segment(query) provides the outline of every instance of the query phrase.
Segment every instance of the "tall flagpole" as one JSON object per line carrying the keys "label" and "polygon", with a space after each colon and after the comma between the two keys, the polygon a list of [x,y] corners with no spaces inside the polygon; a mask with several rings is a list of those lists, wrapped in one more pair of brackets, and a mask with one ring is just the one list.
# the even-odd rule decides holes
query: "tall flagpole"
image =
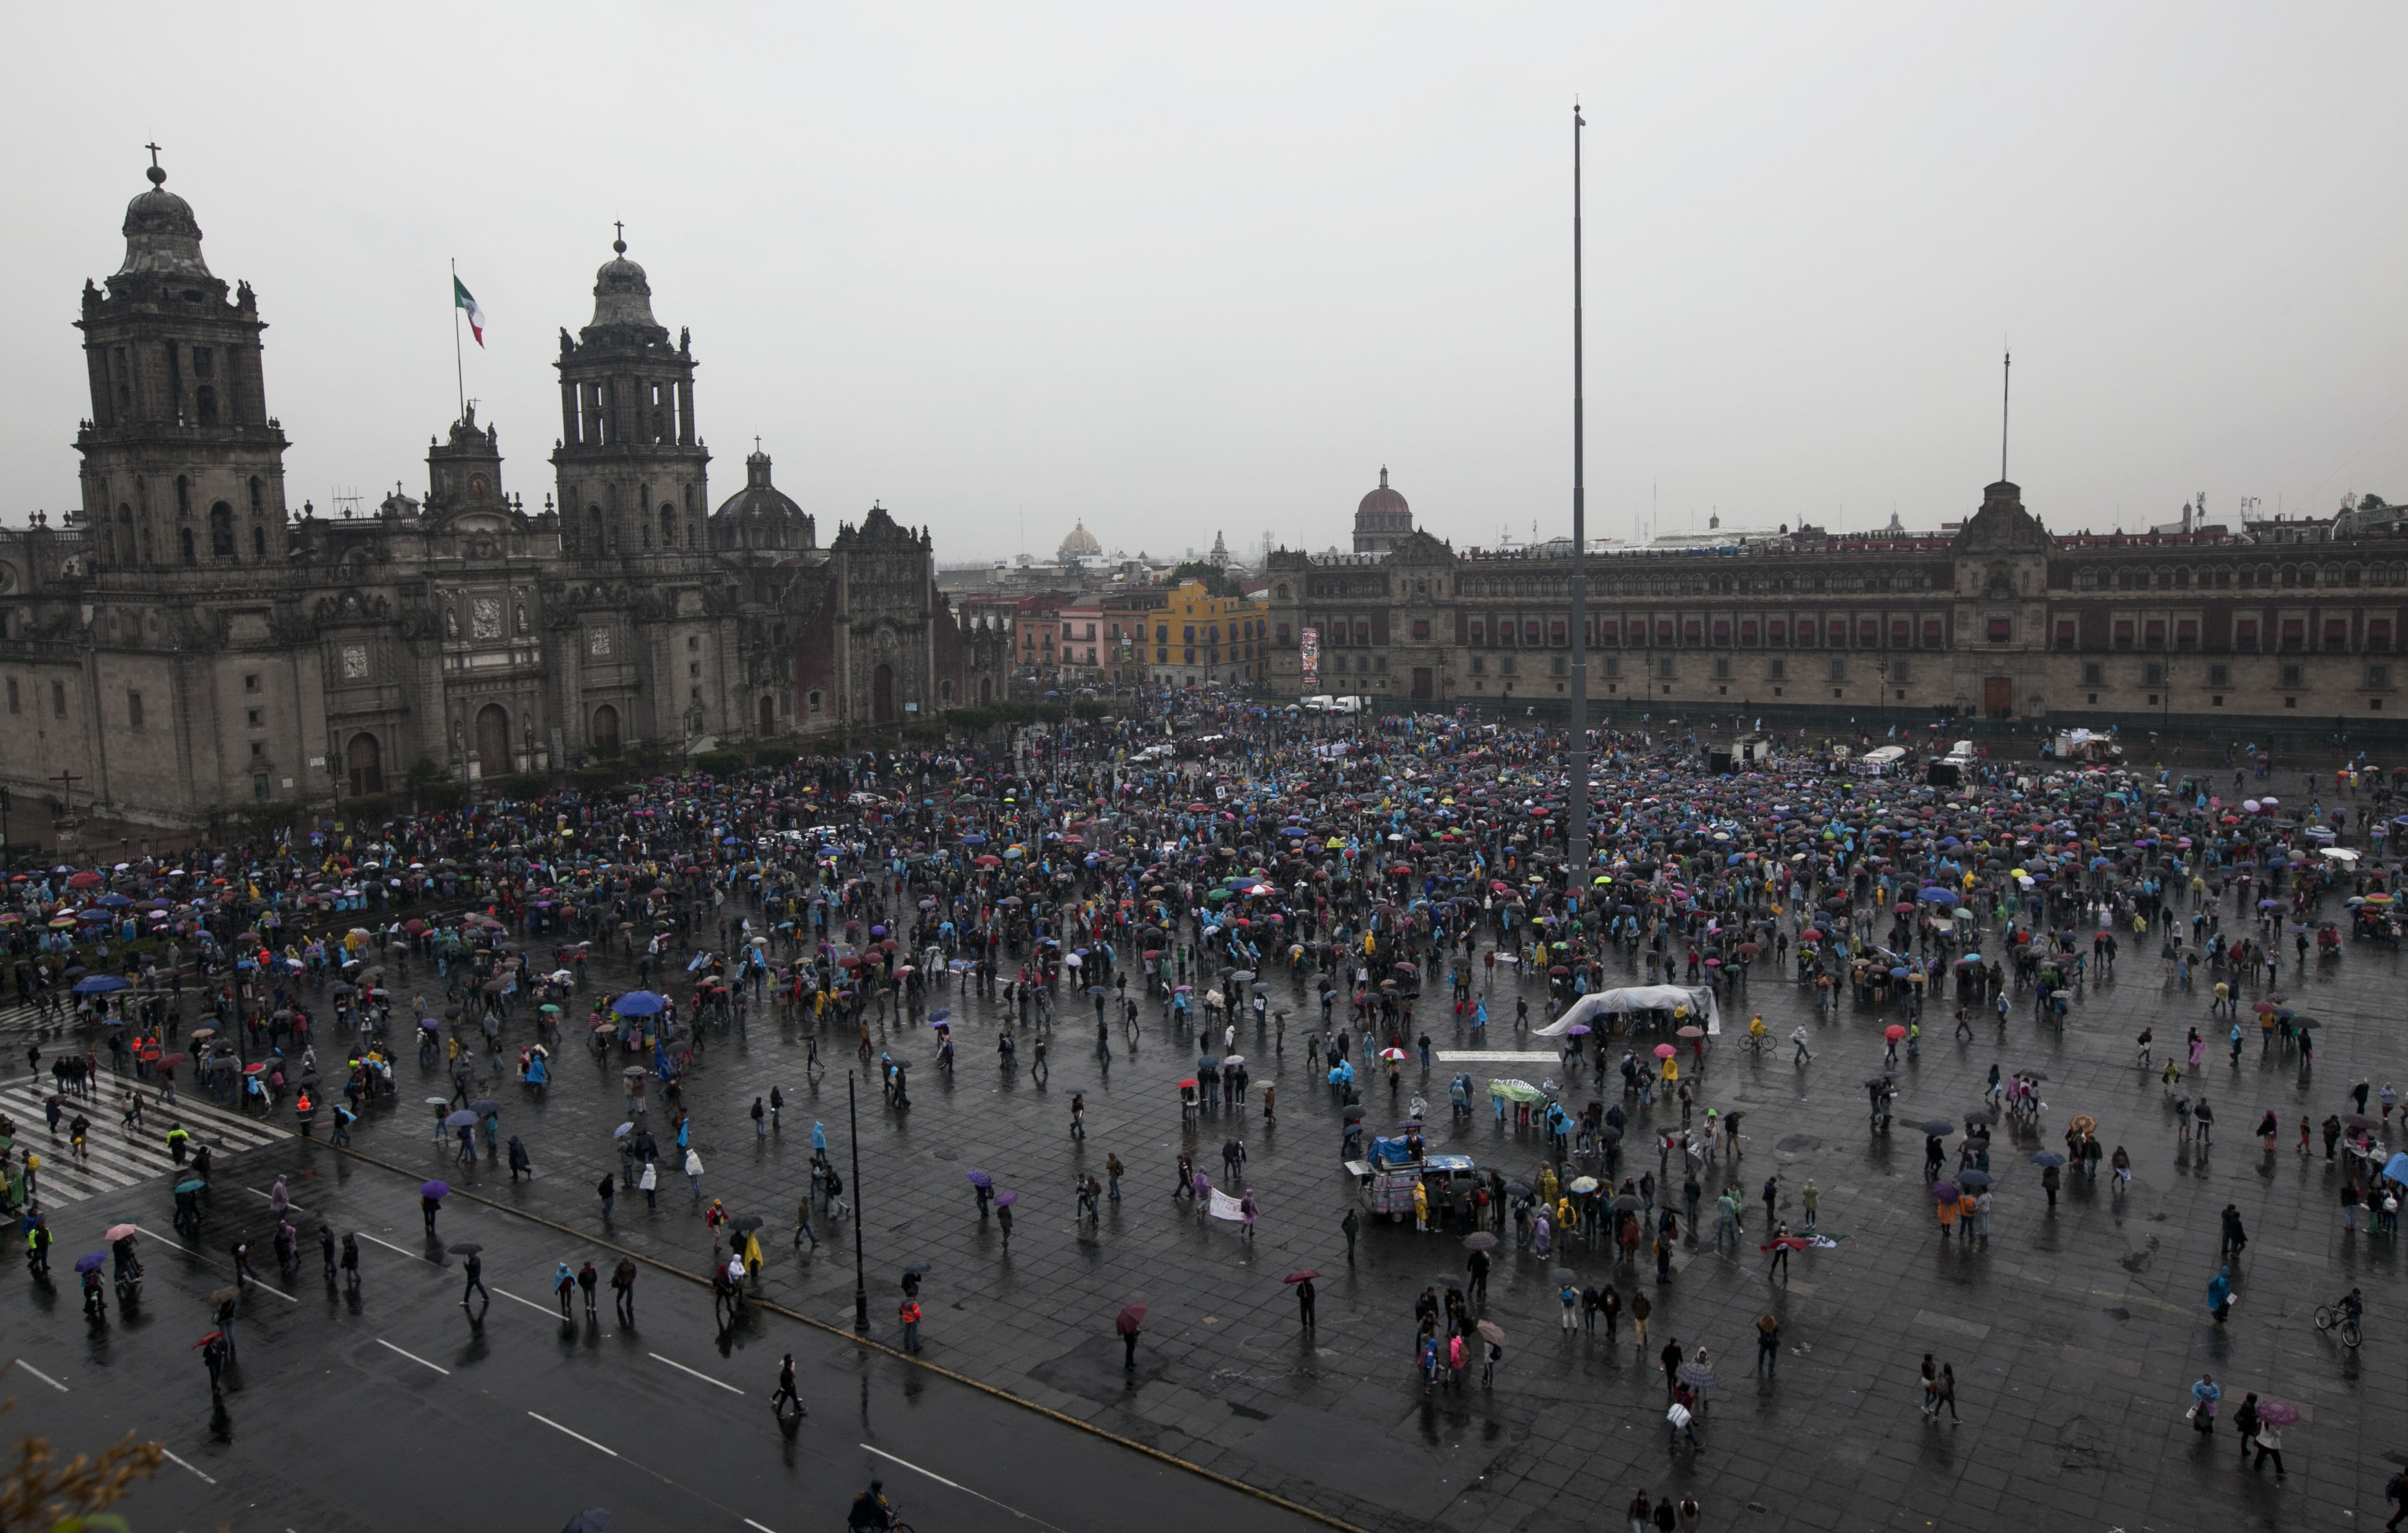
{"label": "tall flagpole", "polygon": [[457,294],[456,258],[452,259],[452,272],[455,281],[453,308],[455,342],[455,380],[458,386],[459,407],[459,419],[466,420],[465,398],[465,374],[460,336],[460,310]]}
{"label": "tall flagpole", "polygon": [[2009,408],[2011,400],[2011,377],[2012,360],[2011,350],[2004,353],[2002,364],[2001,457],[2000,481],[2004,482],[2008,477],[2008,436]]}
{"label": "tall flagpole", "polygon": [[1568,795],[1570,815],[1566,850],[1570,893],[1584,897],[1590,888],[1587,879],[1590,803],[1587,784],[1589,754],[1586,749],[1588,686],[1585,623],[1586,620],[1584,491],[1584,413],[1582,279],[1581,131],[1584,124],[1576,101],[1574,112],[1573,328],[1574,360],[1574,430],[1573,451],[1571,604],[1571,735],[1569,756],[1570,790]]}

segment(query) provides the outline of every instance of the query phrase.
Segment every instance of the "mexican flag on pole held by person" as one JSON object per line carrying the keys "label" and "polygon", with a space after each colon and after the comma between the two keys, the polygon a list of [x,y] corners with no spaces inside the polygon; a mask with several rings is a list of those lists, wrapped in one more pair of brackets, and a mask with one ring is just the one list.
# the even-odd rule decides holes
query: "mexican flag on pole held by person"
{"label": "mexican flag on pole held by person", "polygon": [[455,308],[466,311],[470,328],[478,343],[481,349],[485,317],[477,300],[459,279],[455,273],[453,281]]}

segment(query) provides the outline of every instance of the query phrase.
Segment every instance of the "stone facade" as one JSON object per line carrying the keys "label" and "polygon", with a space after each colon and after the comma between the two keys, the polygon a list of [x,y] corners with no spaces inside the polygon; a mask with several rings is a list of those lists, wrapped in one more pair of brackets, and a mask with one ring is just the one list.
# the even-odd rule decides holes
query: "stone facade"
{"label": "stone facade", "polygon": [[194,212],[155,169],[125,215],[123,267],[82,297],[92,413],[79,430],[83,505],[67,522],[0,532],[0,676],[12,728],[0,735],[0,782],[132,821],[192,825],[238,803],[280,798],[313,803],[391,792],[416,762],[460,782],[560,768],[643,746],[686,751],[905,723],[1001,693],[1010,655],[1004,624],[959,620],[936,588],[931,543],[878,508],[823,549],[810,518],[774,487],[766,452],[749,457],[745,488],[711,510],[690,339],[654,322],[647,276],[619,244],[596,276],[592,323],[561,338],[562,436],[552,456],[555,494],[535,513],[503,489],[499,432],[468,410],[430,446],[424,499],[392,494],[371,517],[290,515],[282,478],[283,430],[267,409],[255,296],[209,274]]}
{"label": "stone facade", "polygon": [[[2208,532],[2054,537],[2023,506],[2017,485],[2000,482],[1953,537],[1888,534],[1838,539],[1810,528],[1707,552],[1598,553],[1589,559],[1589,695],[1606,709],[1670,715],[1700,709],[1771,716],[1833,713],[2245,729],[2252,724],[2400,733],[2401,666],[2395,655],[2408,607],[2408,539],[2382,534],[2285,545]],[[1314,555],[1283,549],[1269,561],[1272,692],[1297,695],[1301,636],[1316,633],[1323,690],[1400,704],[1555,703],[1570,695],[1569,545],[1488,554],[1411,531],[1383,554]]]}

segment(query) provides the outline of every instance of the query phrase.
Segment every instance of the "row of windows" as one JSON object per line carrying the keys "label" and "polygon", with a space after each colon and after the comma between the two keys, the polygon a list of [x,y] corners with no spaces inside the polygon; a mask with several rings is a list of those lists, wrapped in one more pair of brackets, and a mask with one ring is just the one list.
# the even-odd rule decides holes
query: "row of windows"
{"label": "row of windows", "polygon": [[[1190,644],[1197,643],[1215,644],[1221,641],[1221,624],[1215,623],[1203,624],[1184,623],[1182,643]],[[1260,620],[1249,619],[1229,623],[1229,638],[1238,641],[1253,640],[1266,637],[1268,626]],[[1156,623],[1154,638],[1158,645],[1170,643],[1169,624]],[[1096,637],[1093,623],[1088,625],[1087,638]],[[1138,632],[1141,643],[1142,628]]]}
{"label": "row of windows", "polygon": [[[1678,647],[1751,648],[1758,646],[1811,648],[1849,646],[1853,628],[1848,618],[1663,617],[1655,619],[1605,616],[1592,623],[1593,642],[1602,645]],[[1858,618],[1853,624],[1854,648],[1939,648],[1946,642],[1946,622],[1936,615],[1918,618]],[[1569,644],[1569,627],[1565,620],[1498,619],[1473,618],[1467,626],[1469,645],[1487,648],[1493,632],[1496,647],[1563,647]],[[1995,644],[2013,641],[2013,619],[1996,617],[1985,620],[1985,638]]]}
{"label": "row of windows", "polygon": [[[67,716],[67,696],[65,683],[62,681],[52,681],[50,684],[50,709],[53,717],[63,719]],[[7,679],[6,687],[7,712],[13,716],[23,712],[23,696],[19,678]],[[131,695],[136,697],[138,710],[138,695]]]}
{"label": "row of windows", "polygon": [[2076,589],[2253,589],[2408,585],[2408,564],[2396,563],[2371,565],[2333,563],[2323,565],[2261,565],[2193,569],[2188,566],[2078,569],[2074,581]]}
{"label": "row of windows", "polygon": [[[2168,662],[2144,662],[2138,669],[2139,685],[2163,688],[2180,681],[2178,670]],[[2276,685],[2286,690],[2301,689],[2308,684],[2307,667],[2301,662],[2285,662],[2275,667]],[[2391,683],[2391,668],[2386,662],[2367,663],[2362,669],[2362,685],[2367,689],[2386,689]],[[2231,686],[2233,666],[2222,662],[2205,665],[2203,685],[2216,690]],[[2082,667],[2082,685],[2094,688],[2109,685],[2109,666],[2104,662],[2087,662]]]}
{"label": "row of windows", "polygon": [[[2345,651],[2353,648],[2350,618],[2326,616],[2315,628],[2307,618],[2282,618],[2268,627],[2259,617],[2236,617],[2231,623],[2230,648],[2248,653],[2263,648],[2286,651]],[[2115,650],[2195,650],[2200,646],[2200,623],[2198,618],[2112,618],[2109,641]],[[2372,652],[2388,652],[2393,643],[2393,621],[2388,617],[2366,619],[2361,647]],[[2053,642],[2060,652],[2080,648],[2078,624],[2073,619],[2057,619]]]}
{"label": "row of windows", "polygon": [[[1764,662],[1764,679],[1778,683],[1793,680],[1788,660],[1774,657]],[[1891,682],[1904,683],[1912,680],[1910,663],[1902,658],[1892,658],[1881,666]],[[1712,679],[1726,681],[1734,678],[1734,660],[1728,656],[1716,656],[1710,661]],[[1669,655],[1656,658],[1651,672],[1656,680],[1677,681],[1676,661]],[[1837,684],[1847,681],[1849,662],[1834,658],[1825,663],[1827,680]],[[1620,656],[1600,657],[1603,678],[1616,681],[1624,675]],[[1495,674],[1511,677],[1519,674],[1515,656],[1504,655],[1496,658]],[[1469,673],[1477,677],[1490,674],[1488,657],[1475,654],[1469,658]],[[1569,661],[1558,655],[1551,658],[1548,674],[1560,678],[1569,674]],[[1639,667],[1644,674],[1650,669],[1642,661]]]}

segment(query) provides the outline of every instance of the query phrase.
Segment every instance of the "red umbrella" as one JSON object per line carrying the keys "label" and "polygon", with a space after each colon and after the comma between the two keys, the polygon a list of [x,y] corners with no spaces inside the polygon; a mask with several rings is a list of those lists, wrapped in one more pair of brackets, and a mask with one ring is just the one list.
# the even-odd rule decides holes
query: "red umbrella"
{"label": "red umbrella", "polygon": [[[1290,1273],[1282,1281],[1287,1285],[1320,1278],[1321,1274],[1316,1270],[1308,1269]],[[1141,1314],[1143,1307],[1138,1305],[1135,1309]]]}
{"label": "red umbrella", "polygon": [[1770,1243],[1759,1248],[1761,1252],[1769,1253],[1778,1249],[1799,1251],[1810,1248],[1811,1242],[1801,1237],[1794,1236],[1782,1236]]}
{"label": "red umbrella", "polygon": [[1906,1035],[1907,1030],[1903,1025],[1893,1024],[1886,1027],[1884,1035],[1888,1040],[1895,1041],[1903,1039]]}
{"label": "red umbrella", "polygon": [[1138,1334],[1148,1307],[1144,1303],[1127,1305],[1120,1313],[1116,1321],[1116,1333],[1124,1337]]}

